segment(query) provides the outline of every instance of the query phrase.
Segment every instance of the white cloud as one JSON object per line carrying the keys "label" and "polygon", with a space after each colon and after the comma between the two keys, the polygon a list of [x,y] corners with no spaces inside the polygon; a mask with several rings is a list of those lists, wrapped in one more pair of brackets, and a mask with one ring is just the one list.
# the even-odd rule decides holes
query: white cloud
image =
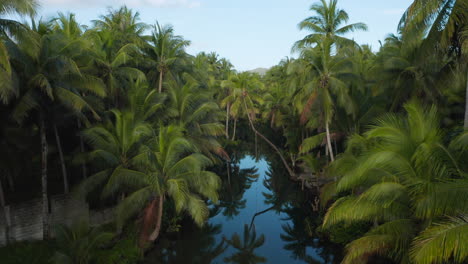
{"label": "white cloud", "polygon": [[202,4],[198,1],[194,0],[40,0],[41,6],[45,9],[49,7],[63,6],[84,7],[92,7],[109,6],[114,7],[124,5],[131,7],[153,7],[166,8],[170,7],[185,8],[195,8],[200,6]]}

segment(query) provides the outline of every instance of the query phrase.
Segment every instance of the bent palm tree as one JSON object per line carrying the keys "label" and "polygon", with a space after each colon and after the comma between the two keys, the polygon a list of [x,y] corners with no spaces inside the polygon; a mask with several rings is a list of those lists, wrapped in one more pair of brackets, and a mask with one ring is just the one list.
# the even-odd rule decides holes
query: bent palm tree
{"label": "bent palm tree", "polygon": [[140,146],[142,153],[128,161],[141,172],[128,174],[118,174],[110,178],[103,191],[109,194],[117,194],[125,189],[129,195],[119,205],[117,211],[119,225],[123,224],[129,217],[143,211],[143,220],[141,234],[141,244],[156,240],[159,236],[162,220],[164,202],[167,198],[173,202],[177,213],[184,211],[188,213],[198,225],[202,226],[208,215],[208,209],[202,197],[207,198],[214,202],[218,200],[217,190],[220,185],[219,176],[203,169],[211,164],[210,160],[201,154],[193,152],[194,148],[190,142],[184,138],[182,129],[173,125],[160,129],[158,136],[152,139],[144,146]]}

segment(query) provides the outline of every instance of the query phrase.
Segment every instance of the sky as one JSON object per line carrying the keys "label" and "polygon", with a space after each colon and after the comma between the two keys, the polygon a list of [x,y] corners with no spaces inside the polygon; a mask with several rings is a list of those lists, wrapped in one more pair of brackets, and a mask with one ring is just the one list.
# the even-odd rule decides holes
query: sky
{"label": "sky", "polygon": [[[300,21],[313,14],[309,8],[316,0],[142,0],[38,0],[41,6],[38,13],[44,18],[51,18],[59,12],[73,12],[80,23],[90,26],[90,21],[106,13],[108,8],[118,8],[124,4],[139,12],[142,22],[153,24],[157,21],[161,24],[172,24],[177,34],[192,42],[191,46],[187,50],[191,55],[202,51],[209,52],[215,52],[231,61],[237,70],[244,71],[260,67],[267,68],[277,64],[282,59],[288,56],[294,56],[290,51],[293,43],[307,35],[307,31],[300,31],[297,26]],[[370,44],[375,51],[379,48],[379,40],[384,40],[389,33],[395,33],[400,17],[412,1],[408,0],[339,0],[338,6],[346,11],[350,18],[349,23],[362,22],[366,23],[370,29],[366,32],[353,33],[347,36],[360,44]]]}

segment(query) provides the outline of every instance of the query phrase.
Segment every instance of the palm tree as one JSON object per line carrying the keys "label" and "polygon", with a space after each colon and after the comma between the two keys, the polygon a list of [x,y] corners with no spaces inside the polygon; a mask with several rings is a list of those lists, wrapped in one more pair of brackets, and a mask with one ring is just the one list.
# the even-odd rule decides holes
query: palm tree
{"label": "palm tree", "polygon": [[320,0],[320,3],[313,4],[310,8],[316,15],[306,18],[298,24],[300,30],[306,29],[313,32],[297,42],[293,45],[293,50],[300,50],[307,47],[310,47],[325,39],[329,39],[335,44],[342,46],[351,44],[355,46],[355,41],[343,37],[346,33],[362,30],[367,30],[367,26],[363,23],[359,23],[349,24],[341,27],[342,24],[347,22],[349,19],[347,12],[337,7],[338,0],[330,0],[327,4],[326,0]]}
{"label": "palm tree", "polygon": [[7,103],[11,97],[17,93],[11,80],[12,76],[12,71],[7,49],[3,41],[9,35],[15,35],[19,33],[19,31],[25,29],[21,23],[13,20],[2,18],[2,16],[10,14],[30,15],[34,15],[37,7],[37,2],[34,0],[5,0],[0,3],[0,81],[0,99],[3,103]]}
{"label": "palm tree", "polygon": [[441,88],[447,84],[440,84],[442,69],[447,62],[436,52],[427,53],[423,48],[424,42],[423,38],[414,35],[402,36],[389,35],[376,58],[376,65],[372,72],[377,76],[376,81],[376,85],[383,93],[390,94],[394,98],[391,105],[391,109],[398,109],[405,102],[411,98],[416,97],[428,103],[436,103],[440,100],[441,94]]}
{"label": "palm tree", "polygon": [[169,25],[162,26],[157,22],[153,27],[152,35],[148,36],[149,42],[150,44],[145,47],[145,54],[150,58],[152,66],[149,75],[154,76],[156,72],[159,72],[159,76],[158,81],[159,81],[158,88],[160,94],[162,91],[163,81],[165,74],[170,73],[174,66],[176,65],[186,56],[184,48],[190,45],[190,41],[184,40],[182,36],[176,35],[175,36],[173,27]]}
{"label": "palm tree", "polygon": [[[96,83],[85,80],[78,67],[72,59],[66,56],[62,44],[60,35],[52,34],[50,24],[41,22],[37,24],[33,21],[32,28],[20,36],[16,42],[9,40],[5,42],[10,54],[10,58],[15,70],[19,76],[20,96],[13,104],[14,109],[12,113],[13,118],[20,123],[32,112],[39,128],[42,148],[42,183],[44,233],[45,238],[48,234],[48,223],[47,181],[47,167],[48,145],[46,135],[47,123],[52,123],[58,145],[60,141],[54,122],[50,118],[55,106],[62,106],[73,112],[89,111],[97,118],[97,114],[93,109],[75,90],[84,91],[102,95],[102,91]],[[64,173],[64,190],[68,190],[68,180]]]}
{"label": "palm tree", "polygon": [[314,107],[319,113],[319,122],[324,124],[326,133],[328,151],[331,161],[335,161],[331,141],[330,129],[329,126],[333,118],[336,105],[345,109],[348,114],[353,114],[355,107],[349,95],[349,90],[345,79],[352,79],[351,63],[348,59],[340,54],[333,56],[332,51],[333,41],[325,39],[312,48],[302,51],[301,58],[297,63],[303,64],[309,71],[304,72],[304,74],[310,75],[303,87],[300,94],[306,96],[307,100],[303,107],[301,115],[301,122],[304,124],[310,117]]}
{"label": "palm tree", "polygon": [[101,31],[91,31],[85,36],[89,41],[93,43],[92,48],[89,52],[91,57],[91,63],[86,67],[83,70],[102,79],[106,86],[109,97],[111,107],[124,107],[126,103],[125,96],[128,87],[131,87],[132,83],[136,81],[142,81],[146,79],[145,74],[134,65],[139,55],[139,49],[135,43],[129,43],[113,51],[115,45],[116,37],[111,31],[107,30]]}
{"label": "palm tree", "polygon": [[[257,90],[262,89],[263,85],[260,81],[257,75],[247,72],[242,73],[233,73],[229,78],[229,79],[222,82],[222,87],[229,90],[228,95],[222,100],[221,105],[222,107],[226,107],[227,114],[226,119],[226,125],[228,128],[229,122],[229,118],[230,116],[234,118],[234,123],[233,134],[231,140],[235,140],[237,119],[250,111],[256,112],[256,103],[264,100],[254,92]],[[243,102],[245,97],[248,108],[244,108]]]}
{"label": "palm tree", "polygon": [[[466,131],[456,138],[447,146],[443,144],[444,135],[439,126],[436,107],[425,109],[413,101],[405,105],[407,113],[406,117],[389,114],[381,119],[363,136],[356,135],[350,139],[348,150],[335,164],[333,173],[341,176],[336,185],[336,193],[347,191],[352,194],[340,198],[329,208],[324,220],[324,228],[340,222],[348,223],[358,221],[374,223],[373,227],[362,237],[349,243],[344,263],[364,262],[374,255],[387,257],[397,262],[413,261],[417,263],[430,263],[436,259],[453,263],[463,263],[466,257],[466,250],[462,247],[450,246],[461,242],[468,234],[463,218],[456,218],[460,214],[466,214],[468,207],[467,199],[468,185],[466,178],[466,167],[463,161],[466,157]],[[451,223],[439,222],[445,216],[451,216]],[[422,233],[418,233],[417,224],[423,222]],[[428,227],[430,222],[441,223],[438,227]],[[439,250],[429,252],[428,248],[440,246]],[[442,238],[447,244],[440,244]]]}
{"label": "palm tree", "polygon": [[114,178],[125,177],[130,177],[127,175],[134,174],[139,175],[144,172],[135,166],[133,160],[144,152],[141,148],[143,144],[152,134],[152,130],[148,123],[142,120],[131,111],[126,111],[112,110],[113,117],[114,121],[109,121],[105,124],[92,127],[83,131],[83,135],[85,139],[93,149],[88,155],[88,159],[96,162],[100,171],[83,181],[80,186],[80,193],[86,195],[94,191],[99,187],[105,186],[103,193],[104,198],[110,196],[115,192],[112,185]]}
{"label": "palm tree", "polygon": [[140,16],[138,12],[134,12],[125,6],[123,6],[118,9],[109,8],[106,15],[101,15],[99,19],[92,21],[94,25],[94,29],[100,32],[107,32],[114,38],[106,44],[109,44],[105,50],[109,52],[114,56],[125,46],[129,44],[133,44],[142,47],[144,44],[144,40],[141,36],[148,27],[145,23],[140,22]]}
{"label": "palm tree", "polygon": [[155,241],[159,235],[162,221],[164,201],[168,198],[173,201],[177,213],[187,212],[200,227],[208,216],[208,209],[202,197],[207,198],[216,203],[218,199],[217,191],[220,185],[219,177],[215,173],[204,170],[211,162],[206,156],[194,152],[193,144],[184,138],[182,128],[175,126],[160,128],[158,136],[150,140],[143,149],[146,151],[131,160],[143,173],[123,175],[116,175],[109,180],[104,190],[112,194],[116,193],[120,190],[129,190],[129,195],[119,205],[117,215],[120,223],[139,212],[143,211],[143,220],[141,234],[141,244],[150,241]]}
{"label": "palm tree", "polygon": [[196,147],[197,151],[207,156],[214,161],[216,155],[226,160],[230,160],[228,155],[218,141],[218,137],[224,134],[224,128],[221,122],[222,118],[222,112],[218,105],[212,99],[212,93],[201,89],[196,82],[187,76],[188,79],[184,85],[180,85],[174,82],[170,82],[170,87],[168,94],[169,103],[166,110],[170,115],[170,123],[184,128],[187,132],[185,137]]}
{"label": "palm tree", "polygon": [[237,263],[248,264],[263,263],[268,262],[266,258],[256,255],[254,251],[263,245],[265,241],[265,236],[262,234],[257,240],[257,235],[254,226],[251,230],[246,223],[244,226],[243,240],[242,241],[240,237],[236,232],[229,241],[225,238],[224,238],[227,243],[233,247],[238,250],[238,252],[229,257],[224,258],[225,263]]}
{"label": "palm tree", "polygon": [[86,221],[77,221],[70,227],[62,225],[57,226],[55,233],[58,249],[55,253],[52,259],[52,263],[63,264],[84,264],[93,263],[99,258],[97,254],[96,255],[98,248],[104,246],[111,241],[114,236],[112,233],[100,231],[98,228],[91,228]]}
{"label": "palm tree", "polygon": [[[468,8],[468,3],[463,0],[446,0],[442,1],[430,0],[414,0],[408,8],[400,20],[399,29],[403,32],[409,35],[422,34],[427,34],[426,41],[431,52],[438,49],[445,49],[450,53],[455,54],[455,61],[465,66],[465,71],[468,71],[466,68],[466,60],[467,30],[468,26],[466,12]],[[468,131],[468,75],[467,73],[466,84],[465,116],[464,123],[464,128]]]}

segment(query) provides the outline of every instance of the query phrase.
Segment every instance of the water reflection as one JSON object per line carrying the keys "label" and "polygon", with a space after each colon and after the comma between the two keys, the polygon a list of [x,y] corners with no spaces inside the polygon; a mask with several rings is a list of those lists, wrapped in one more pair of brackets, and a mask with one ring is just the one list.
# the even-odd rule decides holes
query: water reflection
{"label": "water reflection", "polygon": [[231,155],[233,163],[217,167],[215,172],[221,177],[223,182],[220,194],[220,202],[216,205],[210,205],[211,217],[206,226],[201,229],[188,222],[183,224],[181,232],[174,234],[166,234],[146,259],[146,263],[304,263],[339,263],[338,253],[341,249],[331,245],[319,236],[315,231],[319,224],[318,213],[313,211],[310,202],[314,200],[312,194],[300,191],[300,186],[289,181],[287,175],[280,162],[275,160],[276,156],[269,154],[260,156],[256,159],[243,153],[237,152]]}
{"label": "water reflection", "polygon": [[[232,219],[240,213],[240,210],[244,209],[246,205],[246,199],[243,198],[245,191],[250,188],[252,183],[258,178],[257,170],[255,167],[249,168],[240,169],[238,164],[231,165],[230,162],[227,167],[228,172],[219,174],[222,178],[223,185],[220,191],[220,195],[219,204],[214,206],[221,208],[223,216],[225,216],[230,220]],[[227,175],[229,177],[222,177]]]}
{"label": "water reflection", "polygon": [[249,264],[264,263],[268,260],[264,257],[256,255],[255,250],[260,247],[265,243],[265,237],[262,233],[257,239],[256,229],[255,231],[255,224],[251,229],[248,225],[244,225],[243,237],[241,238],[238,233],[234,234],[231,239],[224,238],[227,243],[238,251],[227,257],[223,259],[226,263]]}
{"label": "water reflection", "polygon": [[221,234],[222,226],[219,224],[216,225],[208,223],[203,228],[199,228],[189,223],[185,223],[191,227],[185,226],[184,230],[179,235],[162,237],[156,250],[151,251],[145,259],[144,263],[150,264],[169,263],[187,263],[202,264],[211,263],[226,250],[228,245],[222,239],[218,244],[216,241],[215,236]]}

